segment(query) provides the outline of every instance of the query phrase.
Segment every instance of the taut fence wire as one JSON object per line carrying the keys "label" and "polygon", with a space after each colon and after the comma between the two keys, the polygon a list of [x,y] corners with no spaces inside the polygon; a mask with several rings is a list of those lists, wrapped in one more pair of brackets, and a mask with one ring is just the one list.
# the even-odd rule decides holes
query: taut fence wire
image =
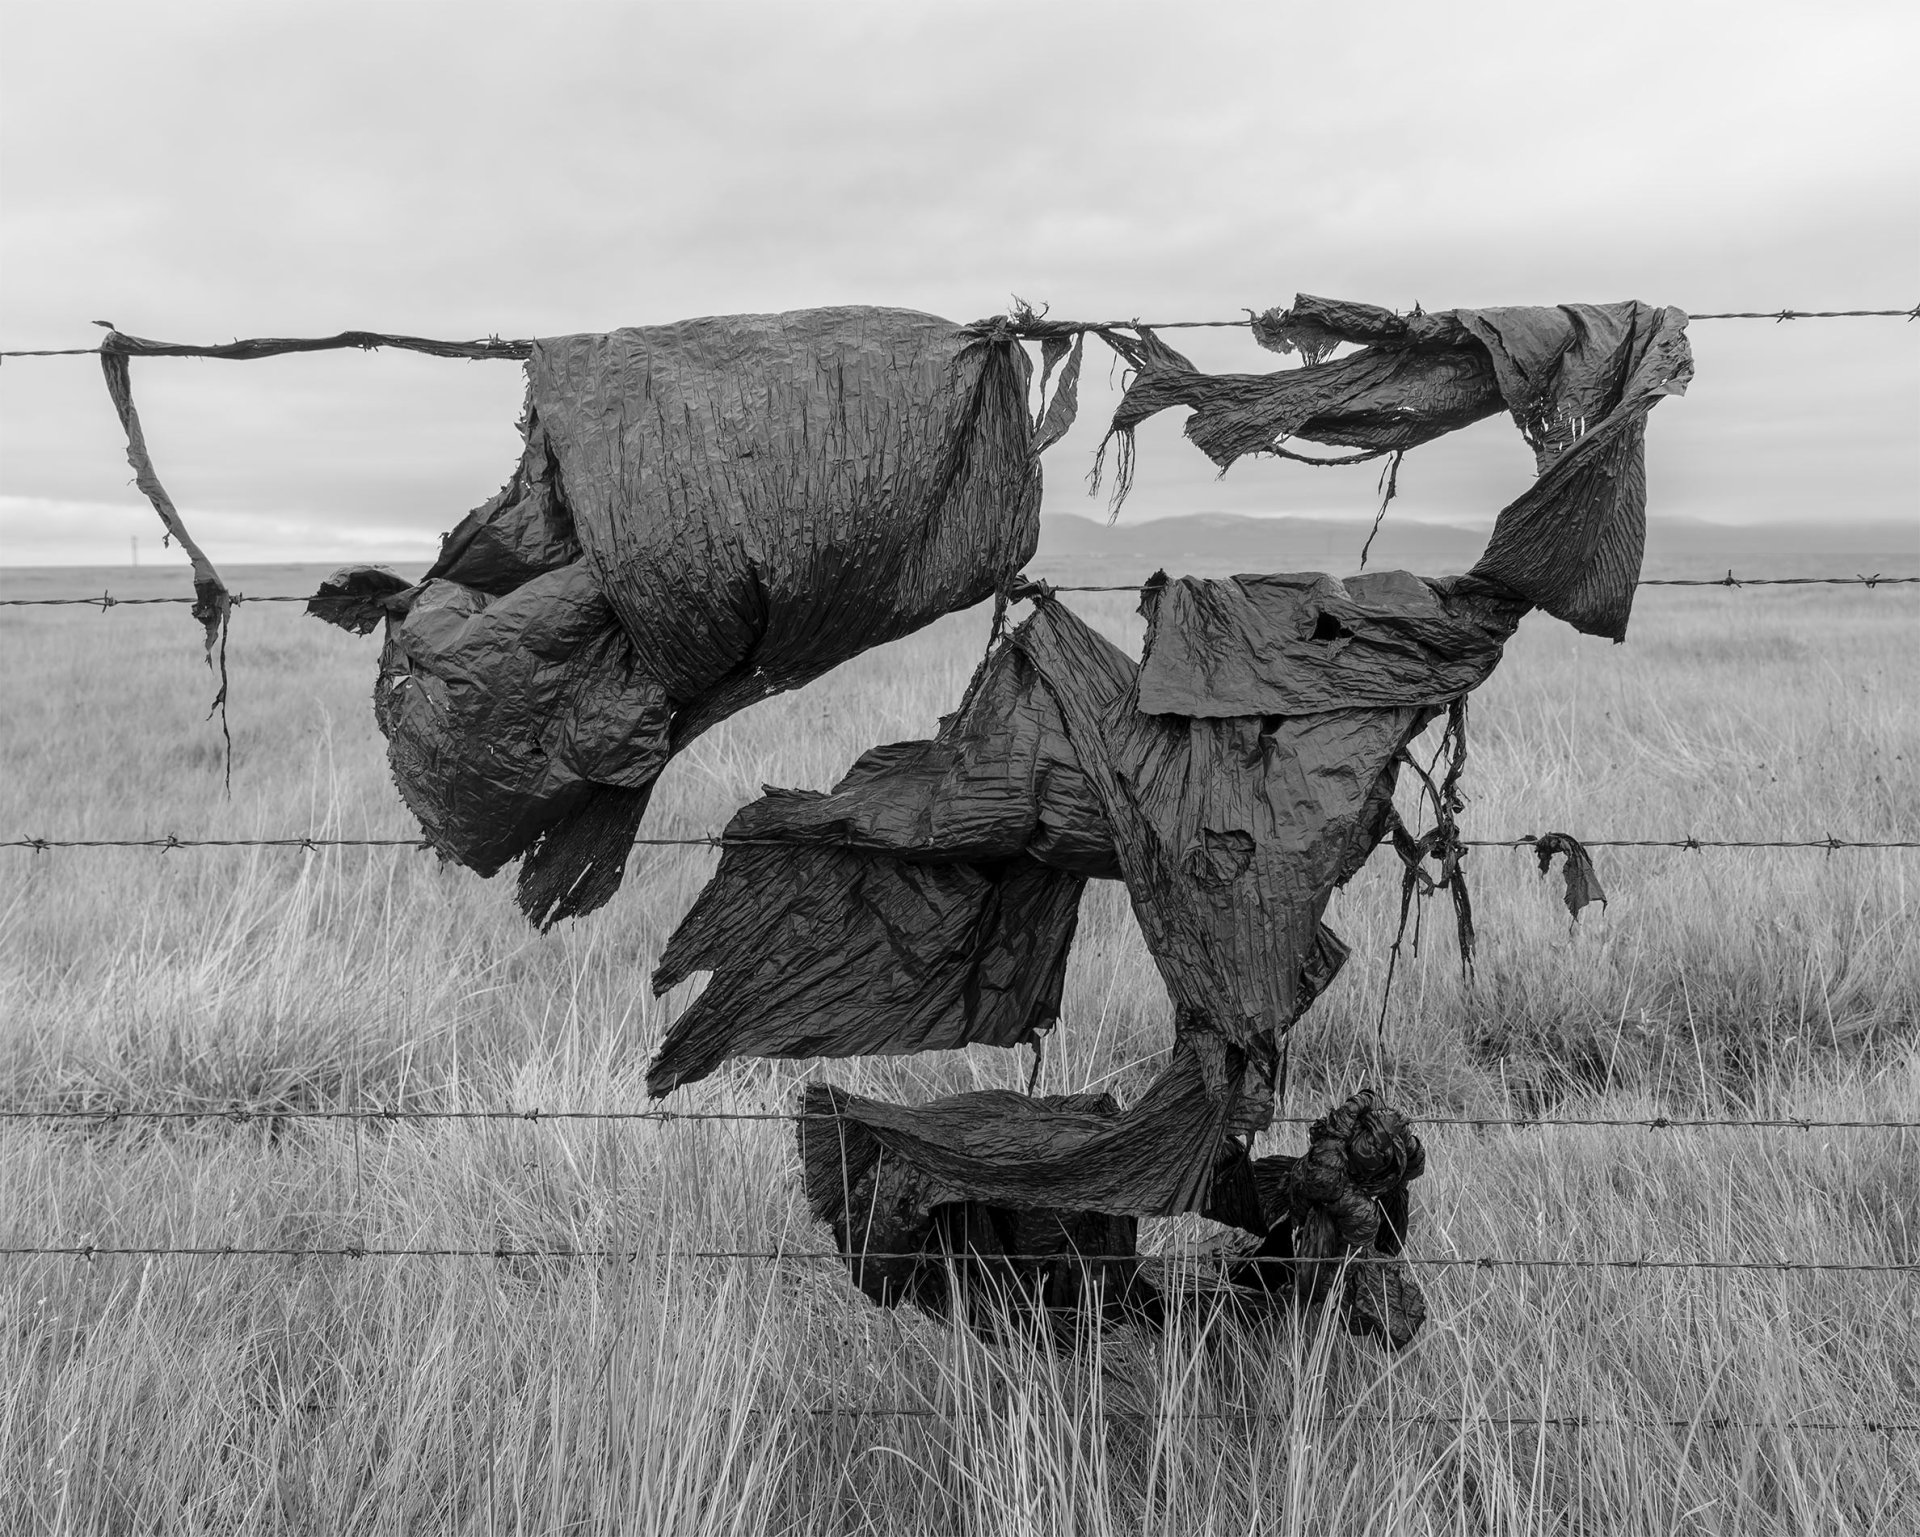
{"label": "taut fence wire", "polygon": [[[530,1124],[573,1122],[653,1123],[789,1123],[836,1120],[832,1115],[776,1111],[547,1109],[543,1108],[419,1109],[396,1106],[371,1106],[315,1109],[234,1105],[163,1108],[100,1107],[0,1108],[0,1121],[86,1122],[99,1127],[124,1122],[225,1121],[240,1125],[297,1121],[390,1123],[429,1122],[517,1122]],[[1920,1131],[1920,1119],[1829,1119],[1806,1117],[1703,1117],[1655,1115],[1643,1117],[1577,1117],[1415,1114],[1410,1118],[1422,1128],[1465,1128],[1476,1132],[1546,1128],[1605,1128],[1656,1131],[1712,1128],[1810,1131],[1826,1129]],[[1274,1126],[1311,1126],[1317,1117],[1275,1115]]]}
{"label": "taut fence wire", "polygon": [[[1885,586],[1920,585],[1920,575],[1861,574],[1825,576],[1741,577],[1729,569],[1723,577],[1642,579],[1635,584],[1640,587],[1739,588],[1774,586],[1856,586],[1871,589]],[[93,606],[105,610],[127,606],[192,604],[199,600],[190,596],[117,597],[107,590],[99,594],[32,598],[0,598],[0,607]],[[1143,589],[1143,582],[1124,584],[1044,584],[1052,593],[1137,593]],[[252,595],[235,592],[228,599],[233,606],[254,603],[308,603],[315,600],[311,594]]]}
{"label": "taut fence wire", "polygon": [[[41,853],[57,849],[95,849],[118,848],[158,850],[251,847],[299,849],[314,853],[326,848],[385,847],[430,851],[434,845],[425,838],[338,838],[303,836],[256,838],[183,838],[164,834],[158,837],[123,839],[63,839],[27,836],[0,841],[0,847]],[[1666,839],[1580,838],[1585,848],[1669,848],[1698,852],[1712,849],[1856,851],[1920,849],[1920,840],[1862,840],[1825,836],[1803,839],[1716,839],[1687,836]],[[761,846],[796,847],[790,841],[702,835],[682,837],[637,837],[630,841],[638,847],[693,847],[716,848]],[[1529,834],[1499,839],[1460,839],[1461,848],[1532,850],[1538,835]],[[1391,843],[1391,838],[1382,838],[1382,847]]]}
{"label": "taut fence wire", "polygon": [[[496,335],[478,340],[452,341],[352,329],[323,338],[256,338],[209,345],[158,342],[115,332],[109,342],[86,348],[16,349],[0,351],[0,358],[86,356],[115,353],[131,357],[200,357],[247,361],[286,354],[331,350],[392,348],[448,358],[524,360],[530,355],[533,339],[503,339]],[[1809,310],[1788,308],[1772,311],[1731,311],[1688,313],[1688,321],[1746,319],[1780,322],[1808,319],[1879,318],[1920,319],[1920,304],[1904,309]],[[1145,321],[1135,318],[1090,322],[1046,322],[1050,331],[1070,330],[1245,328],[1253,323],[1249,317],[1217,320]],[[1016,319],[1007,328],[1016,336],[1022,328]]]}
{"label": "taut fence wire", "polygon": [[[1872,587],[1920,584],[1920,575],[1893,576],[1857,574],[1849,576],[1791,577],[1737,577],[1730,568],[1724,577],[1692,578],[1639,579],[1635,587],[1707,587],[1740,588],[1766,586],[1839,585]],[[1142,590],[1143,583],[1099,585],[1057,585],[1049,583],[1047,587],[1051,592],[1134,593]],[[64,601],[98,603],[98,599],[87,598]],[[175,598],[167,601],[192,601]]]}
{"label": "taut fence wire", "polygon": [[1867,309],[1823,311],[1784,309],[1777,311],[1715,312],[1689,313],[1688,320],[1750,319],[1771,320],[1776,322],[1809,319],[1874,317],[1903,318],[1909,320],[1920,319],[1920,304],[1906,310],[1888,309],[1871,310]]}
{"label": "taut fence wire", "polygon": [[[1876,1434],[1920,1432],[1920,1423],[1868,1418],[1846,1421],[1822,1420],[1766,1420],[1702,1415],[1689,1418],[1640,1416],[1441,1414],[1418,1411],[1403,1414],[1330,1410],[1300,1415],[1281,1410],[1181,1410],[1151,1411],[1102,1408],[1093,1412],[1093,1419],[1157,1425],[1193,1421],[1214,1423],[1402,1427],[1421,1425],[1437,1427],[1502,1426],[1511,1429],[1641,1429],[1809,1431]],[[789,1412],[834,1418],[935,1419],[950,1417],[947,1410],[929,1406],[820,1406],[805,1406]],[[779,1413],[775,1410],[756,1410],[764,1414]]]}
{"label": "taut fence wire", "polygon": [[[1920,1433],[1920,1422],[1866,1415],[1855,1419],[1759,1418],[1700,1413],[1691,1416],[1397,1412],[1331,1409],[1305,1414],[1287,1410],[1185,1408],[1156,1411],[1101,1407],[1091,1416],[1103,1422],[1162,1424],[1189,1422],[1250,1425],[1313,1423],[1333,1427],[1477,1427],[1535,1431],[1592,1429],[1843,1434],[1871,1436]],[[407,1259],[512,1261],[693,1262],[844,1265],[849,1258],[836,1252],[785,1249],[659,1250],[498,1245],[492,1248],[374,1246],[106,1245],[5,1246],[0,1258],[76,1258],[88,1264],[117,1257],[151,1259]],[[1497,1255],[1400,1255],[1398,1263],[1486,1272],[1508,1269],[1663,1271],[1914,1275],[1920,1263],[1686,1259]],[[748,1412],[765,1418],[793,1412],[812,1419],[930,1421],[954,1418],[954,1411],[932,1405],[817,1404],[781,1407],[750,1406]],[[1178,1266],[1378,1266],[1397,1262],[1382,1256],[1332,1256],[1310,1259],[1189,1253],[1174,1257],[1147,1255],[1078,1255],[1083,1262],[1171,1260]],[[962,1271],[972,1263],[1059,1259],[1058,1255],[872,1254],[862,1259],[934,1261]],[[323,1412],[335,1405],[310,1401],[299,1406],[303,1412]]]}
{"label": "taut fence wire", "polygon": [[[0,1257],[58,1256],[92,1261],[103,1258],[469,1259],[503,1261],[543,1259],[637,1262],[705,1262],[795,1264],[901,1261],[931,1261],[963,1268],[974,1263],[1058,1263],[1061,1254],[938,1254],[926,1252],[868,1252],[850,1256],[834,1251],[771,1249],[650,1249],[558,1246],[392,1246],[104,1245],[0,1245]],[[1225,1267],[1389,1267],[1403,1264],[1444,1269],[1548,1269],[1582,1271],[1665,1271],[1920,1275],[1920,1261],[1822,1261],[1787,1259],[1666,1259],[1641,1256],[1580,1257],[1529,1255],[1345,1255],[1279,1258],[1250,1255],[1185,1253],[1177,1256],[1075,1252],[1075,1263],[1134,1263],[1166,1258],[1178,1265]]]}

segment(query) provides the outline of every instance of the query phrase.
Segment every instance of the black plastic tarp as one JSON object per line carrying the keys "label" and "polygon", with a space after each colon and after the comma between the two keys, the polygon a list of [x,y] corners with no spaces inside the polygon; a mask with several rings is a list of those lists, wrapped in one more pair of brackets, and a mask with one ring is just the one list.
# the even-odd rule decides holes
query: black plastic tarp
{"label": "black plastic tarp", "polygon": [[1338,968],[1346,950],[1320,920],[1330,893],[1362,865],[1388,828],[1398,753],[1450,699],[1487,676],[1526,604],[1473,578],[1438,582],[1387,573],[1345,584],[1321,576],[1154,583],[1146,592],[1147,662],[1142,670],[1049,594],[993,657],[979,685],[934,740],[876,749],[830,793],[771,790],[734,818],[719,873],[668,945],[655,988],[710,968],[709,987],[672,1028],[648,1077],[660,1095],[736,1056],[839,1056],[1030,1040],[1056,1018],[1079,889],[1087,876],[1121,875],[1174,1004],[1174,1048],[1165,1070],[1135,1104],[1113,1115],[1053,1108],[1013,1094],[966,1095],[921,1109],[862,1102],[861,1124],[951,1200],[1134,1214],[1203,1210],[1225,1139],[1268,1124],[1279,1039]]}
{"label": "black plastic tarp", "polygon": [[[733,316],[537,341],[531,348],[523,459],[509,485],[452,531],[423,586],[386,597],[387,639],[375,702],[401,792],[436,848],[485,875],[522,854],[521,903],[541,923],[595,908],[616,888],[653,781],[669,757],[701,732],[752,702],[805,683],[855,654],[993,594],[1034,551],[1040,481],[1027,407],[1028,363],[1020,345],[920,313],[873,308]],[[364,576],[347,572],[329,590],[364,589]]]}
{"label": "black plastic tarp", "polygon": [[[1044,1320],[1056,1344],[1072,1344],[1089,1323],[1157,1326],[1191,1294],[1157,1287],[1137,1249],[1138,1221],[1132,1216],[968,1199],[942,1183],[895,1135],[898,1108],[826,1085],[810,1084],[803,1096],[797,1139],[809,1208],[830,1227],[856,1285],[882,1306],[910,1303],[942,1317],[958,1311],[982,1334]],[[1376,1335],[1396,1349],[1410,1342],[1426,1318],[1424,1296],[1399,1256],[1410,1228],[1409,1185],[1425,1171],[1424,1149],[1407,1120],[1364,1089],[1311,1126],[1305,1156],[1272,1155],[1254,1160],[1237,1142],[1223,1145],[1203,1215],[1253,1235],[1257,1245],[1241,1245],[1212,1296],[1243,1313],[1280,1296],[1335,1300],[1350,1332]],[[1097,1128],[1122,1117],[1111,1094],[1030,1097],[994,1091],[936,1102],[914,1112],[922,1126],[944,1120],[1004,1127],[1038,1114],[1059,1127]]]}
{"label": "black plastic tarp", "polygon": [[[1692,370],[1680,312],[1636,303],[1413,313],[1304,297],[1255,321],[1255,337],[1308,363],[1270,375],[1202,375],[1150,330],[1004,320],[965,327],[913,312],[858,307],[716,318],[530,343],[524,456],[506,488],[456,527],[421,585],[359,567],[330,580],[313,610],[356,629],[381,616],[387,629],[375,704],[400,790],[438,850],[486,875],[521,857],[520,904],[541,925],[600,906],[616,888],[655,779],[674,751],[729,714],[1006,586],[1037,542],[1038,453],[1071,423],[1086,330],[1121,350],[1139,370],[1113,421],[1123,445],[1139,421],[1175,403],[1193,407],[1187,433],[1223,467],[1245,452],[1286,452],[1290,438],[1394,453],[1506,407],[1536,451],[1539,479],[1501,513],[1477,576],[1597,634],[1623,635],[1644,534],[1643,417],[1662,394],[1682,391]],[[1300,690],[1343,700],[1385,661],[1456,681],[1474,670],[1420,606],[1401,611],[1402,587],[1323,589],[1282,605],[1314,617],[1310,631],[1251,633],[1228,601],[1188,650],[1189,698],[1216,698],[1194,718],[1235,718],[1235,688],[1281,702],[1262,713],[1306,713]],[[1059,383],[1037,429],[1028,417],[1024,335],[1037,338]],[[1351,662],[1276,671],[1284,651],[1357,637]],[[1145,713],[1173,712],[1164,666],[1143,680]],[[1221,733],[1202,753],[1240,750]]]}
{"label": "black plastic tarp", "polygon": [[[1274,350],[1300,353],[1309,366],[1262,375],[1202,373],[1149,328],[1132,337],[1102,332],[1139,370],[1111,423],[1121,453],[1121,496],[1130,477],[1130,436],[1140,423],[1172,405],[1192,407],[1185,434],[1223,470],[1247,453],[1284,453],[1290,439],[1362,450],[1359,458],[1404,451],[1506,409],[1536,454],[1537,482],[1502,511],[1477,573],[1584,631],[1620,640],[1625,634],[1645,536],[1644,421],[1660,397],[1683,393],[1693,373],[1683,311],[1632,302],[1451,311],[1403,316],[1374,306],[1301,295],[1287,311],[1269,311],[1254,322],[1255,337]],[[1361,343],[1361,350],[1336,360],[1328,356],[1340,343]]]}
{"label": "black plastic tarp", "polygon": [[[983,1042],[1007,1046],[1029,1043],[1057,1018],[1066,960],[1086,876],[1120,874],[1099,801],[1082,771],[1053,696],[1020,646],[999,649],[969,698],[932,740],[882,746],[864,755],[830,793],[770,789],[731,819],[719,870],[666,946],[653,981],[661,992],[703,969],[714,973],[705,991],[677,1021],[648,1075],[655,1095],[705,1075],[727,1057],[897,1054]],[[1134,664],[1090,631],[1079,686],[1116,703],[1132,683]]]}
{"label": "black plastic tarp", "polygon": [[[869,1117],[888,1108],[826,1085],[809,1085],[804,1097],[798,1139],[807,1201],[815,1216],[829,1225],[857,1286],[882,1306],[912,1304],[941,1317],[959,1310],[978,1332],[998,1335],[1009,1321],[1043,1316],[1056,1342],[1070,1343],[1091,1315],[1102,1323],[1162,1321],[1160,1293],[1144,1278],[1137,1253],[1138,1221],[1130,1216],[1032,1206],[1020,1208],[954,1198],[935,1179],[889,1152],[885,1128]],[[1111,1094],[1040,1097],[1003,1095],[1014,1115],[1021,1105],[1062,1119],[1112,1120],[1120,1111]]]}
{"label": "black plastic tarp", "polygon": [[[714,319],[532,343],[523,459],[507,487],[456,527],[421,585],[362,567],[331,578],[313,610],[351,628],[387,627],[376,706],[403,794],[438,848],[485,874],[521,855],[521,905],[540,923],[597,907],[615,888],[655,778],[683,744],[739,709],[988,595],[1034,597],[1034,613],[991,652],[935,738],[873,748],[830,792],[770,789],[731,820],[719,869],[664,950],[655,991],[711,973],[650,1066],[649,1091],[663,1096],[739,1057],[814,1058],[1037,1043],[1057,1022],[1080,899],[1088,879],[1123,879],[1172,1003],[1163,1068],[1135,1101],[988,1091],[905,1107],[813,1085],[800,1124],[809,1198],[875,1299],[943,1306],[929,1259],[964,1255],[1040,1309],[1143,1318],[1160,1306],[1133,1255],[1137,1216],[1200,1212],[1247,1229],[1310,1298],[1339,1282],[1350,1326],[1404,1344],[1425,1308],[1398,1255],[1422,1150],[1403,1118],[1363,1093],[1314,1126],[1306,1158],[1251,1158],[1251,1137],[1271,1123],[1284,1035],[1341,968],[1347,948],[1322,920],[1330,897],[1391,833],[1411,897],[1424,857],[1442,858],[1466,950],[1471,932],[1453,822],[1468,695],[1530,606],[1617,640],[1625,634],[1645,537],[1644,418],[1692,377],[1683,313],[1637,303],[1412,313],[1306,297],[1252,321],[1257,340],[1304,363],[1270,375],[1204,375],[1148,327],[1054,323],[1029,313],[966,327],[902,310],[844,309]],[[1071,426],[1089,330],[1136,370],[1113,421],[1126,493],[1134,428],[1170,405],[1191,408],[1186,434],[1220,466],[1300,440],[1359,450],[1341,463],[1396,454],[1506,409],[1535,453],[1536,483],[1499,513],[1485,555],[1465,577],[1293,574],[1151,581],[1141,590],[1147,644],[1137,665],[1038,584],[1014,580],[1037,541],[1038,453]],[[1455,759],[1432,799],[1440,826],[1415,839],[1392,810],[1397,771],[1415,737],[1444,710]],[[1557,833],[1540,850],[1566,854],[1568,909],[1603,898],[1584,849]],[[1042,343],[1044,408],[1030,420],[1024,338]]]}

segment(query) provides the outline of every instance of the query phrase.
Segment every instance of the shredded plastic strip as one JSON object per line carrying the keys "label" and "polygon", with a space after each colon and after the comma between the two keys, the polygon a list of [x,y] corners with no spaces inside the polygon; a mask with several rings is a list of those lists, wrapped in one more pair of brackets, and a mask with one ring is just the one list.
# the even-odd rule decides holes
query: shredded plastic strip
{"label": "shredded plastic strip", "polygon": [[455,359],[505,359],[523,362],[531,353],[532,341],[492,338],[464,341],[446,341],[408,335],[352,330],[321,338],[256,338],[209,345],[160,342],[116,332],[105,342],[93,348],[28,350],[0,352],[0,357],[116,354],[131,357],[200,357],[233,360],[253,360],[287,354],[349,349],[370,350],[389,348]]}

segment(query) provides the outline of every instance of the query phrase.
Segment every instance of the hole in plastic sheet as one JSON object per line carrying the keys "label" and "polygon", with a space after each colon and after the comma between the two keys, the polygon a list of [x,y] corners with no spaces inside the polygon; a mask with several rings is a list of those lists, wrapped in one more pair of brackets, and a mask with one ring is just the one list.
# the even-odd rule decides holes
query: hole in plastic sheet
{"label": "hole in plastic sheet", "polygon": [[1254,850],[1254,840],[1250,834],[1242,830],[1217,831],[1203,828],[1199,841],[1188,850],[1184,861],[1188,876],[1202,886],[1223,886],[1238,878],[1250,864]]}

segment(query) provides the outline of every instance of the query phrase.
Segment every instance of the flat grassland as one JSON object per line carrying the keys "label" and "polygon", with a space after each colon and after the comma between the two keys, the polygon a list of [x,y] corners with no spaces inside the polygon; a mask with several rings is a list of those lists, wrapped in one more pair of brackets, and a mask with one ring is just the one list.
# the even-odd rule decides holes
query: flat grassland
{"label": "flat grassland", "polygon": [[[791,1128],[777,1123],[204,1121],[102,1124],[0,1121],[0,1245],[620,1249],[633,1259],[0,1256],[0,1518],[6,1531],[1821,1533],[1920,1530],[1920,1436],[1858,1423],[1920,1420],[1920,1275],[1896,1271],[1423,1267],[1432,1321],[1399,1358],[1307,1318],[1249,1330],[1201,1316],[1154,1340],[1119,1331],[1084,1358],[985,1345],[919,1315],[870,1306],[833,1263],[688,1256],[830,1246],[800,1201]],[[707,849],[640,849],[612,906],[543,938],[518,919],[509,889],[407,849],[0,850],[0,1044],[5,1106],[642,1110],[647,1056],[688,995],[650,996],[649,969],[713,863]],[[1375,1044],[1399,879],[1384,857],[1336,898],[1329,916],[1356,958],[1298,1031],[1289,1113],[1311,1113],[1365,1081],[1429,1115],[1920,1117],[1920,852],[1600,850],[1609,903],[1573,924],[1525,850],[1481,849],[1471,859],[1482,954],[1467,983],[1439,908],[1401,967]],[[1915,838],[1920,797],[1920,591],[1646,592],[1625,647],[1584,640],[1535,615],[1474,705],[1466,836]],[[193,626],[180,609],[0,609],[0,837],[411,837],[368,706],[376,646],[265,604],[239,611],[232,632],[232,799]],[[1920,1135],[1884,1129],[1433,1128],[1415,1202],[1414,1254],[1920,1264]],[[859,660],[712,733],[668,770],[647,833],[708,833],[765,783],[825,787],[867,746],[929,732],[963,687],[986,631],[978,611]],[[1166,1000],[1118,886],[1092,887],[1041,1089],[1138,1091],[1169,1041]],[[810,1076],[897,1098],[1026,1082],[1031,1056],[983,1049],[931,1058],[735,1065],[676,1098],[679,1109],[783,1110]],[[1140,632],[1124,598],[1089,595],[1074,604],[1129,645]],[[1145,1224],[1148,1247],[1174,1251],[1206,1235],[1196,1220]],[[242,590],[306,591],[311,572],[256,571]],[[9,572],[13,595],[89,584]]]}

